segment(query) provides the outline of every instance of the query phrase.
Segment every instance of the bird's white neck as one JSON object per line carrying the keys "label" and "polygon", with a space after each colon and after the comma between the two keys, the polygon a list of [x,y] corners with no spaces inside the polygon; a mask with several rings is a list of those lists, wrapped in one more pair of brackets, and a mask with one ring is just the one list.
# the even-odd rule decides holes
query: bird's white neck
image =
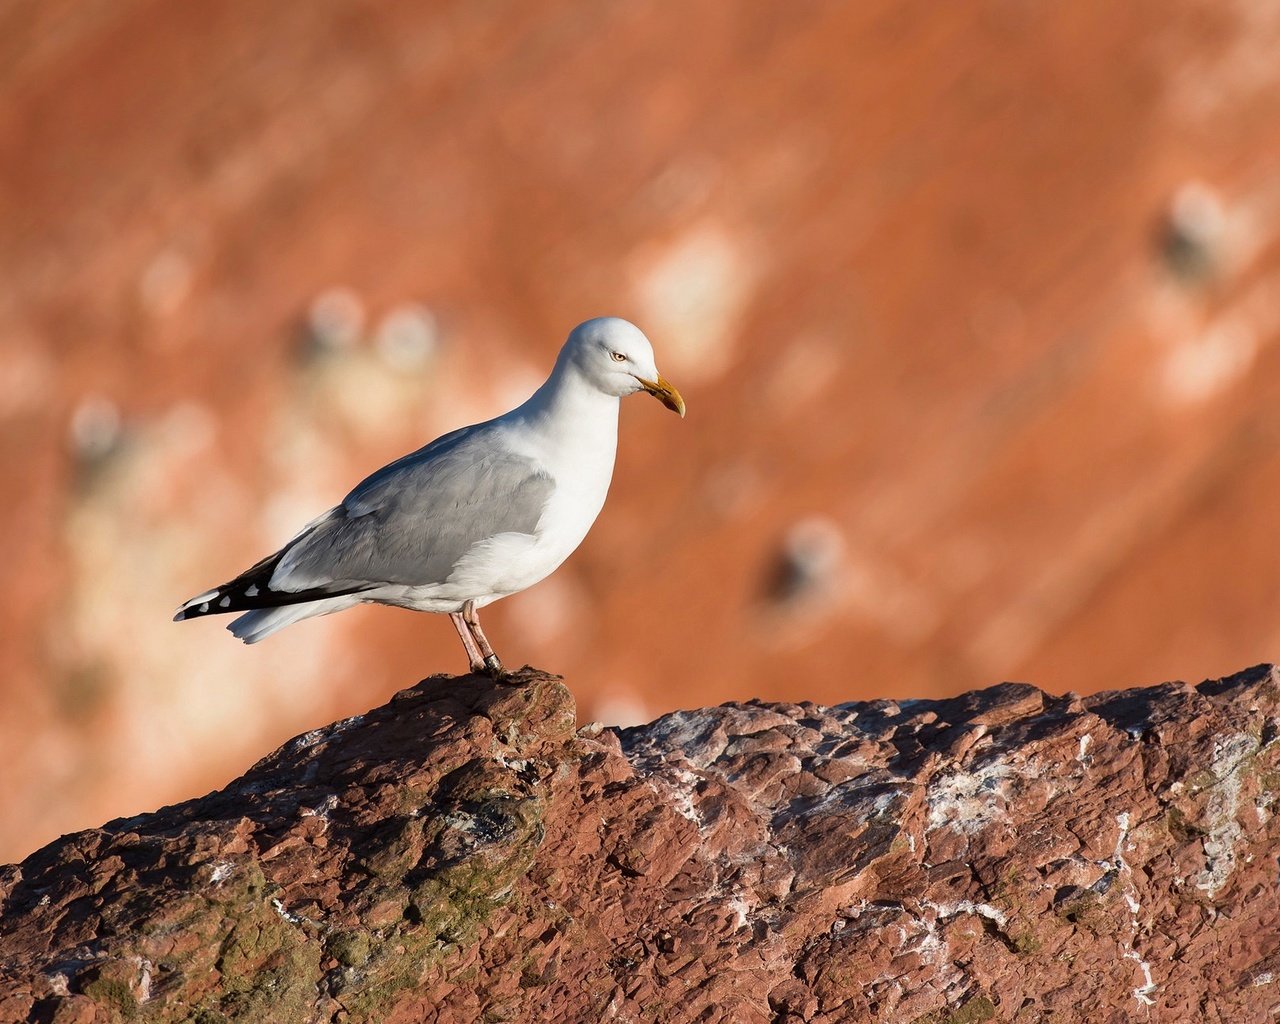
{"label": "bird's white neck", "polygon": [[578,370],[570,365],[558,365],[548,379],[518,410],[526,421],[537,424],[564,424],[598,425],[608,420],[617,421],[620,399],[606,394],[589,384]]}
{"label": "bird's white neck", "polygon": [[608,450],[610,462],[615,451],[620,398],[605,393],[590,384],[575,367],[569,364],[558,364],[549,378],[528,400],[513,413],[542,436],[546,442],[558,448],[579,448],[585,446],[599,451]]}

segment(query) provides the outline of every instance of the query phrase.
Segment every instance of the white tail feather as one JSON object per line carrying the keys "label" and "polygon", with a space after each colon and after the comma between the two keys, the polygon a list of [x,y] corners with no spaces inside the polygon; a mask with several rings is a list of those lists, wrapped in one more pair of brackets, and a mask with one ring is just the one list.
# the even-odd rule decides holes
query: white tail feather
{"label": "white tail feather", "polygon": [[350,595],[250,611],[232,621],[227,628],[237,638],[248,644],[253,644],[300,620],[340,611],[360,603],[359,598]]}

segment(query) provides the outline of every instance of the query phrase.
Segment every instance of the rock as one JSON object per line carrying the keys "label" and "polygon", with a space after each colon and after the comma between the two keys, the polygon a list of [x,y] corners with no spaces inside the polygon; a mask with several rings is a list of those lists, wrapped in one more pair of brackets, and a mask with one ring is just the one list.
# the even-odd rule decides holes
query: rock
{"label": "rock", "polygon": [[[775,689],[784,671],[823,703],[895,693],[937,698],[1014,674],[1055,690],[1111,688],[1187,672],[1198,678],[1275,643],[1280,552],[1269,511],[1280,506],[1280,130],[1280,15],[1270,0],[1147,0],[1139,3],[635,2],[5,0],[0,6],[0,356],[0,536],[5,538],[0,618],[0,862],[17,859],[62,833],[219,787],[263,751],[249,737],[286,735],[378,702],[422,668],[467,665],[448,623],[381,610],[287,631],[248,658],[218,623],[168,624],[177,602],[259,558],[380,465],[449,430],[499,413],[539,383],[572,323],[601,311],[634,317],[694,406],[684,426],[645,398],[630,402],[614,483],[589,541],[529,599],[496,602],[486,620],[503,656],[556,664],[572,682],[583,719],[709,703]],[[635,658],[636,637],[663,639]]]}
{"label": "rock", "polygon": [[1271,1020],[1280,953],[1274,802],[1280,778],[1280,677],[1263,666],[1223,680],[1076,697],[1009,683],[949,700],[822,705],[749,703],[675,713],[633,730],[576,730],[574,700],[558,679],[527,668],[502,684],[478,677],[432,677],[365,715],[296,737],[218,793],[63,838],[0,872],[0,1021],[388,1021],[886,1022]]}

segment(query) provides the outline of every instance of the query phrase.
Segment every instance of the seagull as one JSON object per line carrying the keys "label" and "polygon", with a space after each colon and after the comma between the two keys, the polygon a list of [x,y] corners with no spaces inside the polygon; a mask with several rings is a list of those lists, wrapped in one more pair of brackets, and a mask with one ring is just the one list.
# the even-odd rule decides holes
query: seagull
{"label": "seagull", "polygon": [[617,317],[586,320],[571,331],[547,380],[526,402],[500,417],[452,431],[367,476],[342,502],[304,527],[291,541],[229,582],[194,597],[180,607],[173,621],[243,611],[227,628],[250,645],[295,622],[370,602],[450,615],[474,671],[500,676],[503,667],[479,624],[478,609],[530,587],[553,573],[580,544],[603,507],[615,463],[620,398],[644,390],[684,418],[685,404],[678,390],[658,373],[650,341],[635,325]]}

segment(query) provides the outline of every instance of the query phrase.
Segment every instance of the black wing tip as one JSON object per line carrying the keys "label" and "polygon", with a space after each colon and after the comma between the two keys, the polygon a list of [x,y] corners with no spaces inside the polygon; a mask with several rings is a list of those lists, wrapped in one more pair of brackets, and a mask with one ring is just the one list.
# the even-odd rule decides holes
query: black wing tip
{"label": "black wing tip", "polygon": [[172,620],[176,622],[217,614],[239,613],[314,601],[362,592],[373,588],[368,583],[334,588],[315,588],[303,591],[273,591],[260,579],[241,577],[222,586],[191,599],[179,608]]}
{"label": "black wing tip", "polygon": [[173,621],[178,622],[220,612],[232,611],[225,586],[201,594],[183,604],[174,615]]}

